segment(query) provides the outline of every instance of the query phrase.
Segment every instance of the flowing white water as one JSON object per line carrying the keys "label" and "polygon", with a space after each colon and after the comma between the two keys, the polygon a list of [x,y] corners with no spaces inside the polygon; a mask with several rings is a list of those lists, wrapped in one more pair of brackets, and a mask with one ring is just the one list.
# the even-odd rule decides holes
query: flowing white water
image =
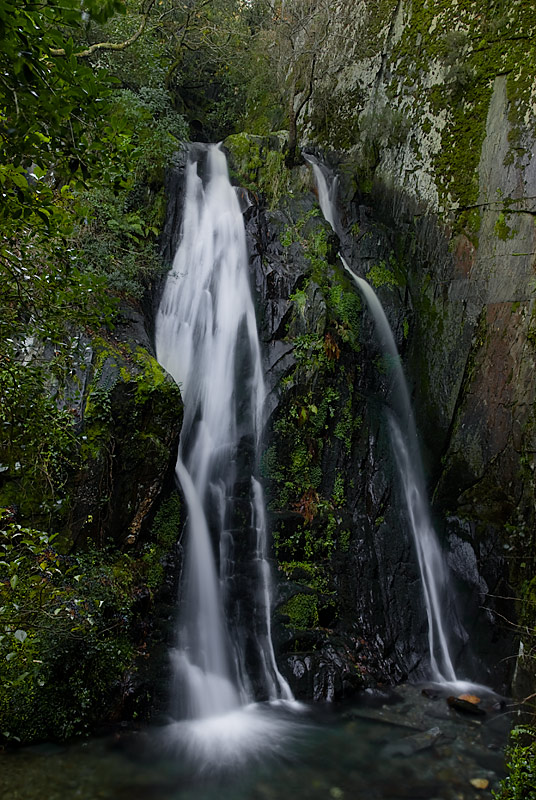
{"label": "flowing white water", "polygon": [[303,157],[307,162],[311,164],[317,187],[319,204],[324,217],[337,234],[339,231],[339,225],[338,216],[336,208],[336,199],[338,188],[338,176],[331,176],[329,182],[324,172],[324,168],[316,158],[310,154],[304,153]]}
{"label": "flowing white water", "polygon": [[[427,617],[430,665],[433,680],[443,683],[455,683],[457,679],[449,649],[443,610],[448,601],[449,587],[448,575],[443,557],[431,521],[415,424],[407,385],[393,335],[381,303],[369,283],[355,275],[341,255],[341,260],[363,296],[374,319],[383,351],[387,354],[394,381],[394,404],[396,413],[389,413],[388,418],[392,444],[402,485],[409,523],[417,554]],[[319,202],[323,215],[334,231],[338,233],[338,217],[336,207],[337,177],[329,181],[318,161],[311,155],[303,156],[312,166],[317,185]]]}
{"label": "flowing white water", "polygon": [[[225,157],[218,147],[212,146],[207,150],[207,180],[204,186],[194,161],[188,164],[181,240],[167,281],[156,319],[156,347],[158,360],[180,385],[184,402],[184,419],[175,474],[186,498],[188,517],[177,645],[172,657],[176,681],[174,717],[207,722],[206,733],[209,738],[227,726],[214,724],[213,719],[231,713],[236,728],[236,715],[254,700],[292,700],[291,690],[278,670],[272,644],[270,622],[270,572],[266,557],[266,525],[262,487],[254,477],[265,396],[255,315],[248,277],[249,270],[243,221],[237,196],[229,181]],[[259,721],[250,711],[242,719]],[[199,721],[194,729],[199,737]]]}
{"label": "flowing white water", "polygon": [[392,444],[402,485],[409,523],[417,554],[427,617],[430,663],[433,680],[440,682],[453,682],[457,680],[449,648],[443,611],[448,603],[449,591],[448,575],[443,556],[431,521],[415,424],[407,385],[394,338],[387,318],[379,300],[370,285],[363,279],[354,275],[343,258],[340,258],[362,294],[373,317],[383,351],[388,355],[394,390],[393,404],[395,413],[389,411],[388,418]]}

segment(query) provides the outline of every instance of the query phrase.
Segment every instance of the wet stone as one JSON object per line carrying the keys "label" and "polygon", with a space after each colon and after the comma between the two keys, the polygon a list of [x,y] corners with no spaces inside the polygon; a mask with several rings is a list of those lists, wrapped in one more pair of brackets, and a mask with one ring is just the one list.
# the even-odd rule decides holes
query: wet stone
{"label": "wet stone", "polygon": [[477,704],[463,699],[459,697],[454,697],[452,696],[447,698],[447,702],[450,707],[464,714],[478,716],[485,716],[486,711]]}
{"label": "wet stone", "polygon": [[420,751],[433,747],[436,742],[441,738],[442,733],[438,726],[422,733],[407,737],[386,746],[382,752],[382,756],[387,758],[397,756],[409,757]]}

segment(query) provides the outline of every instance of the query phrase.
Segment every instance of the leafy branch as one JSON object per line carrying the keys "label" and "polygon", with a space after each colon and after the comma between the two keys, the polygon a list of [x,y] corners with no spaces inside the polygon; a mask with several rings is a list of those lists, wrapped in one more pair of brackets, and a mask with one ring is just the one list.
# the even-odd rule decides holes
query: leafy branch
{"label": "leafy branch", "polygon": [[93,44],[83,50],[73,53],[72,48],[50,48],[49,54],[55,57],[61,57],[73,55],[78,58],[88,58],[96,52],[101,50],[116,51],[123,51],[137,41],[143,33],[146,27],[150,14],[152,8],[157,0],[149,0],[148,6],[142,17],[138,30],[125,40],[119,43],[109,42],[102,42]]}

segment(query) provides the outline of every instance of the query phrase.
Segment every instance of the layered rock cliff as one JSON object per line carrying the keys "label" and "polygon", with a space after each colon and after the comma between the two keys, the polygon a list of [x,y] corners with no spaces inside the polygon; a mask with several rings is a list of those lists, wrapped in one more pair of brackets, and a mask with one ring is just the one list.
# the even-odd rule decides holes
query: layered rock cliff
{"label": "layered rock cliff", "polygon": [[[536,176],[534,158],[536,108],[532,69],[536,20],[534,9],[525,3],[425,2],[334,3],[329,30],[317,59],[315,87],[303,118],[303,140],[339,153],[328,157],[342,175],[342,218],[355,266],[364,273],[382,261],[388,266],[390,248],[401,285],[395,305],[403,304],[409,327],[405,361],[412,385],[437,509],[446,516],[445,539],[451,546],[451,567],[480,594],[482,604],[491,608],[498,602],[500,611],[513,623],[515,611],[494,595],[518,594],[534,577],[534,281]],[[391,232],[382,253],[370,241],[370,219]],[[522,614],[530,628],[532,613],[528,604]],[[386,303],[396,289],[383,286]]]}

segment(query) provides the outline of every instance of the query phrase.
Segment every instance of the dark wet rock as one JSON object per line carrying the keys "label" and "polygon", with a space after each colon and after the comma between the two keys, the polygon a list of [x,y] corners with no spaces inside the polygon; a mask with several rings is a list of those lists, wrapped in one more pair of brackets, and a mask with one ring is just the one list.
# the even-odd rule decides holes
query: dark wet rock
{"label": "dark wet rock", "polygon": [[321,649],[302,654],[289,655],[284,663],[286,676],[296,696],[310,698],[317,702],[333,702],[356,692],[362,684],[360,677],[353,672],[349,666],[345,651],[341,652],[330,643],[325,645]]}
{"label": "dark wet rock", "polygon": [[[431,219],[419,216],[407,198],[384,191],[384,195],[364,200],[356,195],[352,171],[341,169],[342,215],[344,230],[340,244],[317,212],[311,177],[301,168],[285,175],[290,194],[267,199],[262,193],[250,193],[244,211],[264,362],[267,394],[265,450],[261,462],[267,493],[269,523],[276,542],[277,603],[273,632],[279,663],[299,697],[336,698],[376,682],[390,683],[429,676],[426,617],[417,563],[405,520],[386,426],[384,404],[389,397],[389,378],[378,367],[382,360],[369,314],[353,309],[351,322],[341,316],[355,290],[347,281],[336,254],[339,246],[360,274],[396,255],[403,277],[397,285],[378,288],[410,377],[433,376],[431,408],[417,385],[418,421],[423,424],[425,468],[436,477],[452,419],[452,378],[460,364],[449,356],[442,366],[439,345],[416,312],[422,313],[421,281],[430,279],[430,251],[437,256],[436,272],[447,277],[453,260],[444,234]],[[504,574],[504,557],[490,540],[478,540],[475,527],[460,518],[452,517],[438,532],[451,551],[449,562],[456,579],[456,589],[473,627],[468,634],[457,622],[456,600],[444,612],[453,634],[455,658],[469,664],[466,674],[477,674],[484,654],[490,655],[490,631],[497,631],[492,611],[481,610],[484,591],[495,592]],[[181,202],[180,164],[168,181],[172,196],[163,245],[168,256],[176,242]],[[460,347],[467,357],[474,329],[466,327]],[[240,182],[240,162],[247,163],[247,137],[241,136],[246,153],[236,163],[235,181]],[[252,149],[271,146],[253,137]],[[422,364],[429,352],[434,354],[434,364]],[[350,230],[360,225],[357,239]]]}
{"label": "dark wet rock", "polygon": [[452,696],[447,698],[447,702],[450,708],[452,708],[464,714],[472,716],[485,716],[486,712],[480,705],[457,697]]}
{"label": "dark wet rock", "polygon": [[428,698],[434,700],[438,699],[440,696],[440,694],[432,688],[425,688],[427,687],[423,688],[421,692],[423,696]]}
{"label": "dark wet rock", "polygon": [[86,346],[87,362],[79,397],[79,436],[81,444],[82,468],[75,477],[73,497],[65,530],[70,543],[80,547],[92,541],[99,545],[111,541],[121,546],[133,547],[148,528],[165,490],[172,482],[182,415],[182,402],[179,389],[175,383],[156,362],[140,310],[126,305],[121,314],[121,320],[113,334],[90,340]]}
{"label": "dark wet rock", "polygon": [[442,732],[437,726],[422,733],[416,734],[412,736],[406,737],[396,742],[391,743],[384,748],[381,753],[381,757],[390,758],[396,756],[410,757],[416,753],[434,746],[442,738]]}
{"label": "dark wet rock", "polygon": [[[394,469],[382,406],[385,378],[373,365],[379,356],[373,328],[367,315],[358,316],[359,301],[338,260],[328,224],[315,214],[315,197],[302,191],[298,196],[282,198],[278,207],[269,211],[260,203],[246,210],[246,228],[260,318],[260,334],[265,356],[267,436],[262,464],[266,480],[269,519],[278,547],[278,580],[288,587],[277,592],[286,608],[275,618],[274,637],[282,658],[289,649],[299,653],[310,647],[307,674],[315,663],[322,674],[314,682],[303,676],[293,685],[300,696],[337,697],[343,692],[378,681],[392,683],[427,670],[422,646],[428,625],[419,586],[418,568],[407,530],[400,531],[398,504],[392,492]],[[292,594],[309,596],[307,622],[289,617],[289,606],[295,613],[298,601],[292,605]],[[391,306],[389,312],[402,339],[399,311]],[[336,507],[332,496],[336,485],[345,487]],[[307,553],[309,539],[318,541],[317,554]],[[326,252],[315,250],[323,240],[328,242]],[[291,682],[295,680],[292,667],[288,672]],[[344,316],[355,302],[350,318]],[[334,543],[327,544],[326,530]],[[364,333],[355,338],[362,324]],[[318,628],[310,627],[317,617]],[[339,654],[334,659],[330,646]]]}

